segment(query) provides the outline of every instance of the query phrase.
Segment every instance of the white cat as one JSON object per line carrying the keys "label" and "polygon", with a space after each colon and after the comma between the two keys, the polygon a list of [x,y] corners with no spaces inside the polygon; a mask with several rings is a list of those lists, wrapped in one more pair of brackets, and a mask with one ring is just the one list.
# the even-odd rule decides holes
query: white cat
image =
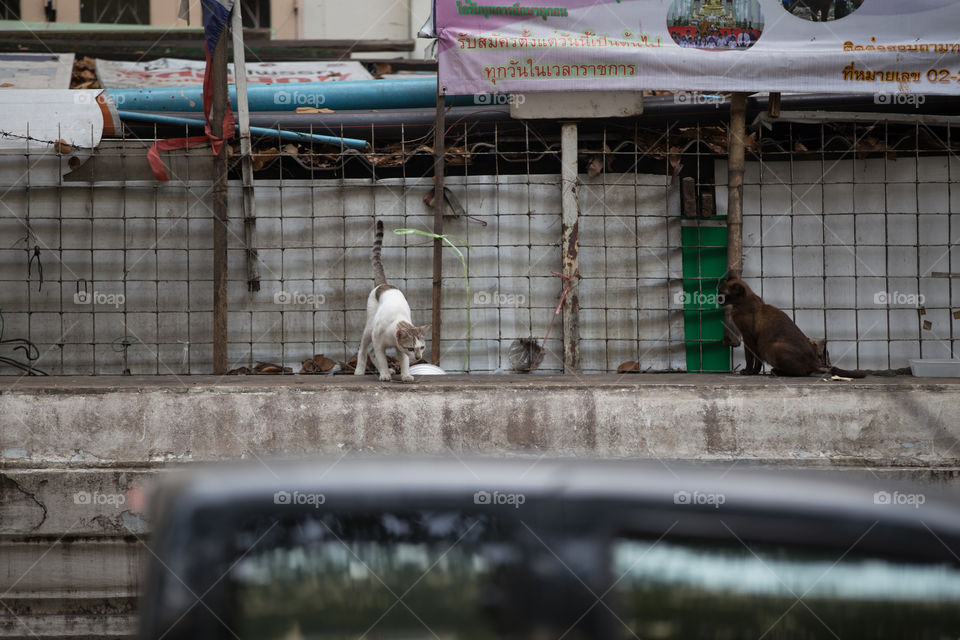
{"label": "white cat", "polygon": [[387,283],[381,260],[381,253],[383,234],[383,223],[377,220],[375,241],[373,247],[372,261],[374,273],[375,287],[368,296],[366,322],[357,357],[356,375],[364,375],[368,348],[373,347],[373,359],[381,381],[389,381],[391,377],[385,351],[389,348],[395,348],[401,365],[401,380],[411,383],[414,379],[409,370],[410,362],[420,360],[425,347],[425,337],[430,325],[417,327],[412,324],[410,307],[401,291]]}

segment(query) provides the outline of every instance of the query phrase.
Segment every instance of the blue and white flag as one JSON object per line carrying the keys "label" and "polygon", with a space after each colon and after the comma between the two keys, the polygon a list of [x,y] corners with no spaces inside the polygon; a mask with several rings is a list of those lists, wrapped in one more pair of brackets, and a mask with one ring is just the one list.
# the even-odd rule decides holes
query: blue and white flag
{"label": "blue and white flag", "polygon": [[212,54],[215,47],[225,27],[230,21],[235,0],[201,0],[202,10],[202,17],[208,51]]}
{"label": "blue and white flag", "polygon": [[[168,177],[159,154],[164,151],[190,147],[209,142],[214,155],[218,155],[224,142],[234,135],[234,120],[229,100],[226,105],[221,127],[222,134],[216,137],[212,132],[210,121],[212,106],[212,85],[211,60],[215,48],[227,25],[230,20],[235,0],[201,0],[202,14],[206,45],[206,64],[203,81],[203,109],[206,122],[205,135],[156,141],[148,150],[147,159],[158,180],[167,181]],[[226,81],[226,73],[222,81]]]}

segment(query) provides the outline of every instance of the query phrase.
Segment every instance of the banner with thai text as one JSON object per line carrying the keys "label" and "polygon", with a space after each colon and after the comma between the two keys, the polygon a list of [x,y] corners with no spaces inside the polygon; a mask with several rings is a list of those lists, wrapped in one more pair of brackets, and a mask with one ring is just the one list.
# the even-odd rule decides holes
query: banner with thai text
{"label": "banner with thai text", "polygon": [[888,101],[921,94],[960,94],[960,0],[660,0],[434,0],[435,35],[439,37],[439,72],[442,89],[448,94],[497,93],[578,90],[767,91],[885,94]]}
{"label": "banner with thai text", "polygon": [[[206,62],[171,58],[162,58],[147,62],[131,62],[96,59],[96,71],[102,86],[109,89],[134,88],[154,88],[202,85]],[[288,84],[351,80],[372,80],[371,76],[360,61],[312,61],[308,62],[246,62],[247,84]],[[233,84],[234,64],[228,63],[228,83]]]}

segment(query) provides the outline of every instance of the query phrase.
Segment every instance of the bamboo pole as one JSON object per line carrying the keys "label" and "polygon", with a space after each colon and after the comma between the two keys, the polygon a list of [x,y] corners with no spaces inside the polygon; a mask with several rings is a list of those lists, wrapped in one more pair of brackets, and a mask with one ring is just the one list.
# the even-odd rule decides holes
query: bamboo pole
{"label": "bamboo pole", "polygon": [[[740,278],[742,274],[742,218],[743,184],[745,160],[745,140],[746,94],[740,92],[732,94],[731,103],[730,129],[728,137],[728,194],[727,217],[728,240],[727,255],[727,276]],[[725,310],[725,328],[723,344],[731,346],[740,346],[741,338],[730,316],[733,308],[727,306]]]}
{"label": "bamboo pole", "polygon": [[249,110],[247,95],[247,86],[241,10],[241,2],[234,3],[232,22],[233,48],[235,76],[243,185],[244,243],[245,247],[248,291],[255,292],[260,291],[260,277],[257,251],[255,247],[256,219],[253,169],[252,163]]}
{"label": "bamboo pole", "polygon": [[[436,112],[434,146],[434,171],[435,175],[434,198],[434,226],[433,233],[439,236],[443,236],[443,215],[445,206],[444,191],[445,147],[445,98],[438,79],[436,102]],[[440,365],[441,343],[442,269],[442,251],[443,243],[441,238],[435,236],[433,250],[433,268],[431,357],[431,362],[435,365]]]}
{"label": "bamboo pole", "polygon": [[[227,373],[227,155],[227,144],[223,143],[214,160],[213,218],[213,373],[219,375]],[[210,114],[211,133],[216,137],[223,137],[223,118],[229,106],[227,84],[227,58],[229,37],[221,36],[212,54],[211,61],[212,102]]]}

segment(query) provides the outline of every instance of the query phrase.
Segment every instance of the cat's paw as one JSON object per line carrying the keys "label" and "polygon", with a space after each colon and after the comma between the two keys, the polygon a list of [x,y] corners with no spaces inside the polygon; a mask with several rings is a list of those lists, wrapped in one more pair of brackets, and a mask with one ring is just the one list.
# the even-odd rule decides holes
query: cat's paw
{"label": "cat's paw", "polygon": [[391,377],[390,374],[386,373],[381,373],[379,376],[379,380],[387,382],[391,381]]}
{"label": "cat's paw", "polygon": [[401,376],[401,380],[404,382],[414,382],[414,376],[409,374]]}
{"label": "cat's paw", "polygon": [[354,372],[354,375],[361,376],[365,375],[365,369],[360,368],[356,368]]}

